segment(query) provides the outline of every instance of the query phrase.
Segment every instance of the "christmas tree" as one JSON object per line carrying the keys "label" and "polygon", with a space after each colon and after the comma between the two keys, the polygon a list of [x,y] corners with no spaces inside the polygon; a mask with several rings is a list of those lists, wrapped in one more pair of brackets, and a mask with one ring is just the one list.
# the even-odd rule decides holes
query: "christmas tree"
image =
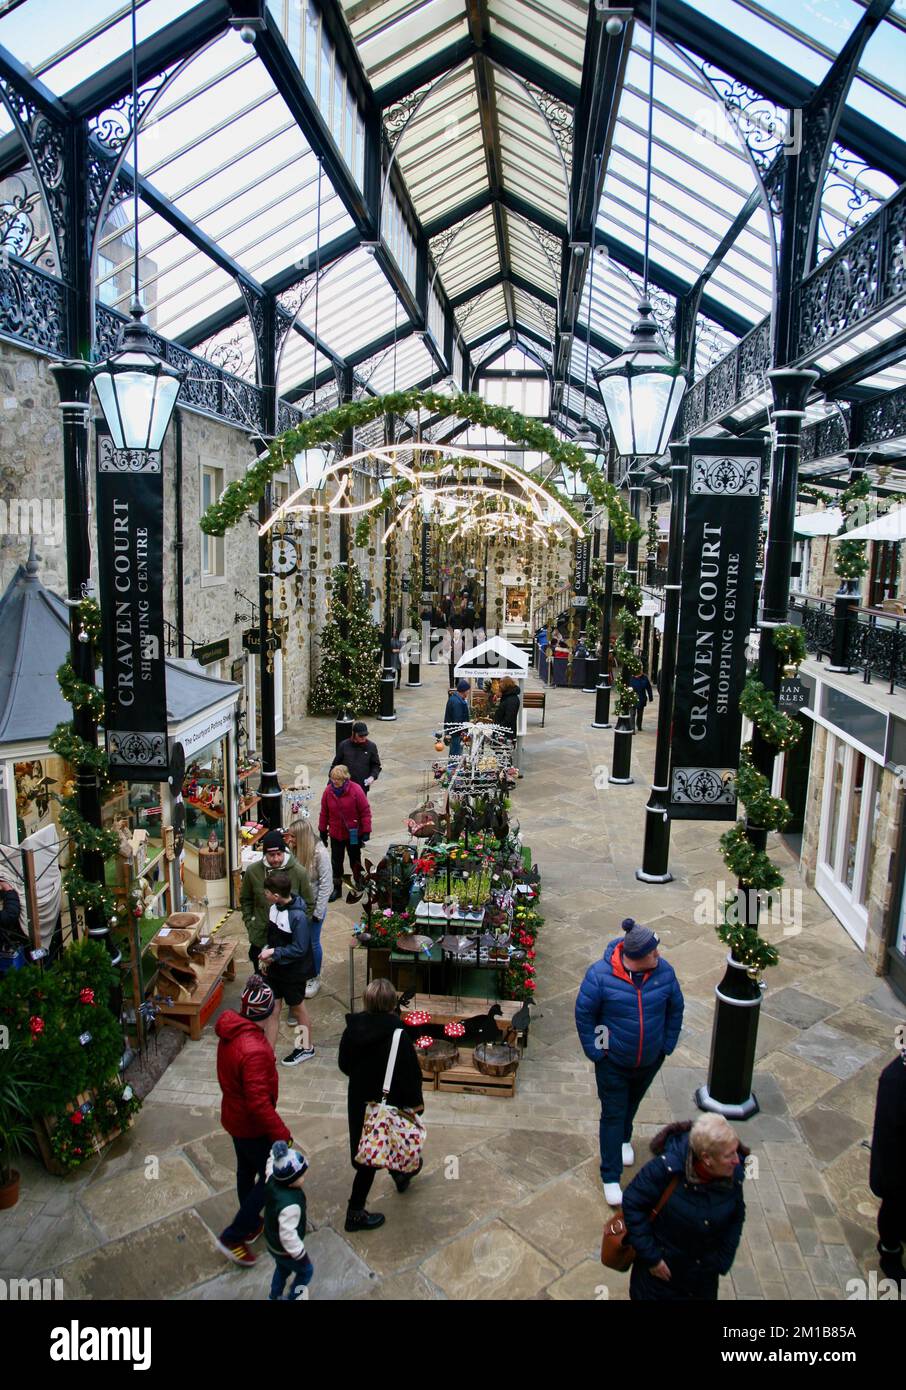
{"label": "christmas tree", "polygon": [[320,638],[320,666],[309,699],[309,713],[314,714],[349,714],[355,716],[375,714],[379,709],[381,632],[371,618],[361,575],[355,565],[339,566],[332,572],[328,619]]}

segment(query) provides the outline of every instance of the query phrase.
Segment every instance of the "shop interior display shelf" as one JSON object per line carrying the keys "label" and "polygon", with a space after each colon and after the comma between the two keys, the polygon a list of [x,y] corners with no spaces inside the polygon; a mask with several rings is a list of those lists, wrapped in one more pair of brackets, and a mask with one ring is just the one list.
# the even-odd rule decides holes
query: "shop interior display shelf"
{"label": "shop interior display shelf", "polygon": [[234,941],[216,941],[212,945],[191,997],[166,1004],[157,997],[161,1020],[185,1031],[193,1041],[200,1040],[202,1030],[207,1022],[222,1000],[224,979],[229,980],[235,978],[235,963],[233,959],[238,943]]}

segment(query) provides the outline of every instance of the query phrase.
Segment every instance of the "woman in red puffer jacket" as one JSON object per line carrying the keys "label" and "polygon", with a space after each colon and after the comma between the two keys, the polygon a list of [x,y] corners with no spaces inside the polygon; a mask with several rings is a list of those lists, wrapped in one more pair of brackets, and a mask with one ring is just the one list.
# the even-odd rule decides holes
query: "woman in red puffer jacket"
{"label": "woman in red puffer jacket", "polygon": [[328,901],[333,902],[340,898],[344,863],[344,855],[348,852],[350,867],[355,880],[356,890],[348,896],[347,901],[356,901],[361,895],[361,846],[369,839],[372,826],[370,805],[363,789],[351,781],[349,769],[341,764],[331,769],[328,784],[322,797],[319,822],[319,832],[324,845],[330,844],[333,879],[333,891]]}

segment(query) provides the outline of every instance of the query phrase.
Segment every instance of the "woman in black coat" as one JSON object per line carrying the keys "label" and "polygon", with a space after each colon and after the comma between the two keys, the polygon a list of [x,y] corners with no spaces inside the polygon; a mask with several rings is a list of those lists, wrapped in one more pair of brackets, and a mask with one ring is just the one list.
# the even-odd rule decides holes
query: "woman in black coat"
{"label": "woman in black coat", "polygon": [[873,1193],[881,1199],[878,1221],[880,1265],[883,1275],[898,1281],[906,1279],[906,1267],[903,1256],[903,1244],[906,1239],[906,1051],[889,1063],[879,1077],[870,1160],[870,1186]]}
{"label": "woman in black coat", "polygon": [[500,683],[500,698],[494,714],[494,722],[508,731],[514,744],[516,739],[518,727],[518,715],[520,707],[520,698],[518,686],[512,678],[506,677]]}
{"label": "woman in black coat", "polygon": [[[364,995],[365,1012],[347,1015],[345,1030],[339,1045],[338,1066],[349,1079],[348,1110],[351,1156],[356,1173],[348,1205],[345,1231],[371,1230],[383,1225],[386,1218],[381,1214],[367,1212],[364,1207],[378,1169],[357,1164],[356,1157],[364,1123],[367,1102],[380,1101],[393,1035],[399,1029],[402,1034],[388,1098],[389,1105],[415,1111],[423,1110],[422,1076],[414,1046],[399,1017],[397,992],[387,979],[376,979],[367,986]],[[390,1173],[399,1193],[405,1191],[414,1174]]]}
{"label": "woman in black coat", "polygon": [[[645,1165],[623,1193],[623,1207],[628,1239],[637,1251],[630,1282],[631,1301],[693,1301],[717,1299],[719,1276],[729,1273],[740,1239],[745,1215],[742,1159],[747,1152],[723,1117],[710,1113],[695,1121],[669,1125],[651,1141],[650,1149],[657,1156]],[[651,1213],[674,1177],[677,1185],[653,1222]]]}

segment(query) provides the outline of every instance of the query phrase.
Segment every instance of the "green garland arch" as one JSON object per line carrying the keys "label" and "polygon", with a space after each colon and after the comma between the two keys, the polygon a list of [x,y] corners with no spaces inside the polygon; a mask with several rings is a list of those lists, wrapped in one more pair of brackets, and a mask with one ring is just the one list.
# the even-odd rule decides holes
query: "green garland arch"
{"label": "green garland arch", "polygon": [[[221,536],[238,523],[249,508],[254,507],[275,475],[291,466],[293,457],[309,448],[330,443],[349,430],[387,415],[403,416],[412,411],[422,409],[445,418],[454,417],[497,430],[514,443],[546,452],[551,460],[580,473],[594,502],[607,508],[616,536],[622,541],[639,540],[644,532],[615,487],[603,478],[582,448],[559,439],[549,427],[505,407],[494,406],[471,394],[448,396],[425,390],[413,389],[341,404],[296,425],[271,441],[268,454],[253,463],[242,478],[229,483],[220,498],[209,506],[201,518],[200,527],[205,534]],[[571,502],[555,488],[525,473],[580,522],[580,517]],[[387,491],[391,496],[409,489],[406,480]]]}

